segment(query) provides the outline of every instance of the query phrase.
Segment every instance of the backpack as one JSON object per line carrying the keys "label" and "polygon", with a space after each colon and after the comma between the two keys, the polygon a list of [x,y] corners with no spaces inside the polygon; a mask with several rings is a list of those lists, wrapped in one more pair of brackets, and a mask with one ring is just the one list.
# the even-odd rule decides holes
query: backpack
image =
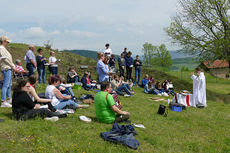
{"label": "backpack", "polygon": [[[115,102],[115,106],[119,108],[120,110],[122,108],[121,103],[119,99],[118,94],[112,94],[112,96]],[[107,92],[106,96],[106,100],[107,100],[108,94]]]}
{"label": "backpack", "polygon": [[158,112],[157,113],[161,115],[164,115],[164,117],[167,117],[168,113],[168,108],[167,110],[165,105],[160,104],[158,110]]}

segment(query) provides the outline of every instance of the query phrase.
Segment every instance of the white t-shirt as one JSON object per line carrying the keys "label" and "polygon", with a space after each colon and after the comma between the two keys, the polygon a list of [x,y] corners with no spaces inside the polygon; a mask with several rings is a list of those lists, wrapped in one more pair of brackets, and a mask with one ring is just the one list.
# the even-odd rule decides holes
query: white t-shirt
{"label": "white t-shirt", "polygon": [[112,50],[109,48],[105,50],[104,53],[106,56],[110,57],[112,54]]}
{"label": "white t-shirt", "polygon": [[[57,61],[56,57],[51,56],[50,58],[49,56],[49,63],[55,63]],[[51,64],[51,67],[58,67],[58,64]]]}
{"label": "white t-shirt", "polygon": [[45,97],[49,99],[53,99],[52,100],[51,104],[54,106],[58,105],[60,102],[57,98],[55,94],[54,95],[53,91],[56,87],[53,85],[48,85],[46,88],[45,93]]}

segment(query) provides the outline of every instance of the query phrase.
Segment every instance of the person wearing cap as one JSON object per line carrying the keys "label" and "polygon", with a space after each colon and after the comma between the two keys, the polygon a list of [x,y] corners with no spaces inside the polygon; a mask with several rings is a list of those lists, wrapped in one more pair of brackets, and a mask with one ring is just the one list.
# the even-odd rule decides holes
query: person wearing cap
{"label": "person wearing cap", "polygon": [[0,49],[0,55],[1,71],[3,75],[3,84],[1,94],[1,107],[12,107],[11,103],[10,105],[11,99],[11,95],[12,77],[12,70],[15,71],[15,66],[13,62],[11,54],[8,52],[6,48],[11,41],[7,36],[2,36],[0,39],[0,44],[1,42]]}
{"label": "person wearing cap", "polygon": [[35,71],[37,67],[36,62],[35,56],[34,53],[35,49],[36,49],[34,45],[29,45],[29,49],[26,54],[26,67],[29,72],[28,76],[29,74],[29,76],[33,74],[34,74]]}

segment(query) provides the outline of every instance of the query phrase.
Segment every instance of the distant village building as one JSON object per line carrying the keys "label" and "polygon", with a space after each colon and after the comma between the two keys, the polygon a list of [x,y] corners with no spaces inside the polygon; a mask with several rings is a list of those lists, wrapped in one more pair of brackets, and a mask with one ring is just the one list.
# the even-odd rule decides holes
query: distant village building
{"label": "distant village building", "polygon": [[213,61],[205,61],[201,63],[201,67],[206,71],[211,73],[211,75],[216,76],[214,77],[225,78],[230,78],[229,75],[229,63],[225,60],[217,60]]}

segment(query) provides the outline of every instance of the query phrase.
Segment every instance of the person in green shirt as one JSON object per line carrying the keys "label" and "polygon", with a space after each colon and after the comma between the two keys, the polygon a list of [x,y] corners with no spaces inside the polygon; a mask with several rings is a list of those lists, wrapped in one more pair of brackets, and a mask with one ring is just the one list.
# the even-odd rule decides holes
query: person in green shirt
{"label": "person in green shirt", "polygon": [[110,82],[102,82],[101,87],[101,91],[97,93],[95,97],[94,96],[95,110],[97,119],[101,122],[106,123],[120,122],[128,120],[129,118],[130,113],[125,111],[121,111],[117,106],[116,108],[115,102],[111,94],[108,94],[111,92],[112,88],[112,86]]}

